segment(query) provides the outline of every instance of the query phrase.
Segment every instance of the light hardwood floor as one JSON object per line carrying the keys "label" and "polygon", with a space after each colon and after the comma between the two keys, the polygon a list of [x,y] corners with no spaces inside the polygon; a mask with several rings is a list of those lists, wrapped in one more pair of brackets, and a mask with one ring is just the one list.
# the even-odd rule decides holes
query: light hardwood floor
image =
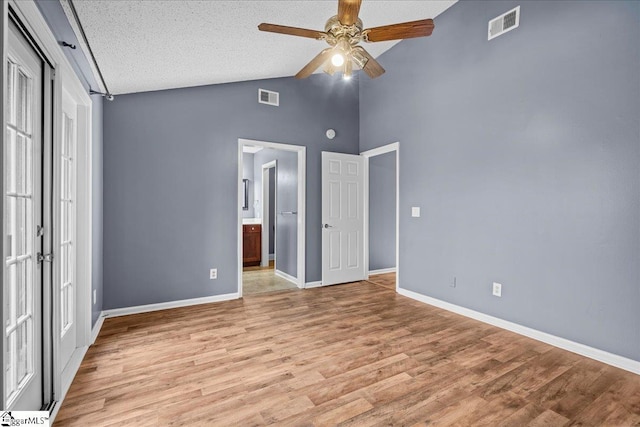
{"label": "light hardwood floor", "polygon": [[354,426],[379,425],[484,425],[537,426],[590,425],[625,426],[640,425],[640,376],[635,375],[465,317],[407,299],[381,286],[366,281],[330,287],[256,295],[238,300],[107,319],[95,344],[89,350],[58,415],[55,426],[166,426],[339,425]]}
{"label": "light hardwood floor", "polygon": [[370,275],[368,281],[372,283],[376,284],[395,291],[396,287],[396,275],[395,271],[390,273],[384,273],[380,274]]}
{"label": "light hardwood floor", "polygon": [[247,267],[243,268],[243,295],[245,296],[268,292],[291,289],[297,289],[297,286],[293,283],[276,275],[275,276],[274,263],[272,260],[269,267]]}

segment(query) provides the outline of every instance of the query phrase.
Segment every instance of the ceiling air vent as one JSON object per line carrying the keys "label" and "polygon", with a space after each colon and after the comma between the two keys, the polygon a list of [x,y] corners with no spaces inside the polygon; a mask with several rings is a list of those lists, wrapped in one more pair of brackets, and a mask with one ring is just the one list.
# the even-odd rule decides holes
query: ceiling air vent
{"label": "ceiling air vent", "polygon": [[279,93],[262,89],[259,89],[258,94],[258,99],[259,103],[271,105],[275,106],[279,106]]}
{"label": "ceiling air vent", "polygon": [[520,6],[517,7],[489,21],[488,28],[488,40],[492,39],[516,28],[519,26]]}

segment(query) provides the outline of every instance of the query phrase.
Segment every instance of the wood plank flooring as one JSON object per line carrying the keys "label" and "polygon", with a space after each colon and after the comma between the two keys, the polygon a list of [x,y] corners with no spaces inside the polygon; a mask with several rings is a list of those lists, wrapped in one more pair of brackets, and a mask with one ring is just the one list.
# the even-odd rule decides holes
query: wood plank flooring
{"label": "wood plank flooring", "polygon": [[372,283],[376,284],[395,291],[396,289],[396,275],[395,271],[390,273],[385,273],[370,275],[368,281]]}
{"label": "wood plank flooring", "polygon": [[427,425],[550,426],[640,426],[640,376],[635,375],[465,317],[407,299],[381,286],[364,281],[350,284],[251,296],[244,299],[107,319],[97,340],[89,350],[56,419],[55,426],[249,426],[258,425],[311,426]]}

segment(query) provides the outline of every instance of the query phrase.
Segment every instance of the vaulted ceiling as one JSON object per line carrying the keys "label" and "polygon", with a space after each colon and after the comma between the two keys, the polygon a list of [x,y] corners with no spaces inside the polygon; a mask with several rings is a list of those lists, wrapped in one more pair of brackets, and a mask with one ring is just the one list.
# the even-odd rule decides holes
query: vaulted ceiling
{"label": "vaulted ceiling", "polygon": [[[117,94],[288,76],[293,75],[326,46],[324,42],[312,39],[260,32],[256,26],[263,22],[322,30],[327,19],[337,13],[337,0],[262,1],[108,0],[72,0],[90,46],[111,93]],[[426,18],[433,18],[454,4],[456,0],[436,1],[396,1],[364,0],[359,14],[366,28]],[[366,49],[375,57],[392,47],[397,41],[366,44]]]}

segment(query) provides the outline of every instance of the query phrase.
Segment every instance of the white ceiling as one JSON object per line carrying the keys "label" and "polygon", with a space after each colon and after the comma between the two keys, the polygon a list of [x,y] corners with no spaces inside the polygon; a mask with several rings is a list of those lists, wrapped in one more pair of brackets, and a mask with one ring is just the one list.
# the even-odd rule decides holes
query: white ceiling
{"label": "white ceiling", "polygon": [[[92,50],[111,93],[117,94],[288,76],[292,76],[325,47],[325,42],[311,39],[261,32],[256,27],[262,22],[322,30],[327,19],[337,13],[337,0],[262,1],[108,0],[73,0],[74,4]],[[454,4],[455,0],[438,1],[364,0],[359,14],[365,28],[427,18],[433,18]],[[375,58],[397,42],[367,43],[365,47]],[[393,66],[383,63],[383,68]]]}

